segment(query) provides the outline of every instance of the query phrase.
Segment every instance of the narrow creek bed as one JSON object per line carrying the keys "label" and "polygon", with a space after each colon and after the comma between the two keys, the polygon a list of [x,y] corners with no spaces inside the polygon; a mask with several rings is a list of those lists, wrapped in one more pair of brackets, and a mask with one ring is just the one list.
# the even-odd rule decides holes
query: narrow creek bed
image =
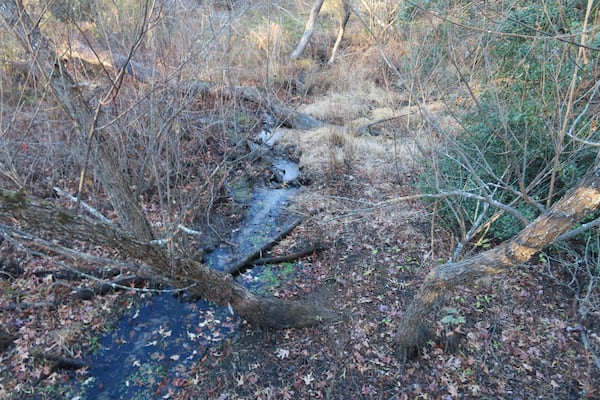
{"label": "narrow creek bed", "polygon": [[[227,309],[202,300],[192,302],[184,301],[170,293],[152,294],[145,293],[141,297],[141,302],[126,313],[114,330],[102,339],[97,353],[91,358],[90,367],[83,377],[78,377],[75,383],[77,393],[88,398],[109,399],[153,398],[176,391],[179,383],[188,381],[187,371],[192,364],[202,359],[209,349],[220,346],[224,339],[236,334],[242,321]],[[214,268],[222,270],[273,242],[288,227],[296,225],[300,218],[286,212],[286,205],[299,188],[275,188],[263,187],[254,191],[247,203],[248,213],[241,226],[233,232],[230,241],[234,246],[223,244],[205,256],[205,262]],[[258,292],[272,281],[272,270],[261,267],[237,276],[237,281]],[[260,279],[263,273],[269,274],[265,279]]]}

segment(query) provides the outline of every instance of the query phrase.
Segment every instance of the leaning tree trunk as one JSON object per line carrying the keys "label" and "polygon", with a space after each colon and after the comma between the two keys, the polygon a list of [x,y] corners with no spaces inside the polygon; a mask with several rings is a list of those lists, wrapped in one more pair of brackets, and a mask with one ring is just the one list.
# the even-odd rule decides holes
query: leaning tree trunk
{"label": "leaning tree trunk", "polygon": [[138,275],[147,278],[158,277],[175,287],[186,288],[197,296],[223,306],[230,307],[253,325],[280,329],[294,327],[305,327],[336,319],[338,314],[316,303],[262,297],[254,294],[235,282],[233,276],[229,273],[218,271],[188,258],[181,257],[171,261],[161,247],[147,241],[136,238],[114,226],[77,214],[72,210],[55,206],[48,202],[29,196],[21,192],[11,192],[0,189],[0,221],[10,226],[16,221],[18,225],[41,230],[60,242],[72,242],[76,240],[109,248],[118,252],[122,257],[139,261],[137,269],[132,271]]}
{"label": "leaning tree trunk", "polygon": [[511,240],[495,248],[459,262],[447,263],[434,268],[427,276],[422,286],[401,319],[396,339],[404,357],[409,348],[416,346],[420,343],[419,333],[420,324],[444,290],[447,290],[459,285],[468,284],[481,277],[503,273],[509,268],[528,261],[535,253],[551,244],[562,234],[568,231],[575,224],[600,207],[600,156],[578,185],[569,191],[545,213],[532,222]]}
{"label": "leaning tree trunk", "polygon": [[251,323],[274,328],[301,327],[318,324],[334,318],[336,314],[316,304],[281,300],[257,296],[235,282],[230,274],[213,270],[207,266],[177,255],[168,255],[164,249],[150,243],[154,236],[149,223],[130,189],[127,178],[119,168],[111,148],[110,135],[96,129],[102,106],[101,100],[95,108],[83,99],[77,89],[76,83],[62,65],[51,45],[28,15],[20,0],[0,0],[0,19],[32,57],[38,77],[49,83],[57,100],[77,126],[82,137],[91,141],[94,148],[92,155],[103,186],[125,232],[109,225],[74,214],[71,210],[58,208],[22,193],[13,193],[0,190],[0,219],[9,225],[14,222],[43,230],[48,235],[71,243],[75,239],[118,250],[123,257],[135,258],[146,263],[135,272],[150,278],[157,276],[177,287],[187,287],[197,296],[224,306],[229,306]]}
{"label": "leaning tree trunk", "polygon": [[305,30],[298,45],[294,51],[290,55],[290,60],[295,60],[299,58],[303,53],[312,36],[314,28],[315,23],[319,13],[322,7],[324,0],[315,0],[305,27]]}
{"label": "leaning tree trunk", "polygon": [[[67,114],[75,123],[80,134],[83,139],[89,141],[88,146],[94,147],[92,153],[94,162],[97,166],[99,177],[108,195],[111,204],[116,213],[123,228],[141,239],[152,240],[153,234],[150,226],[143,212],[131,190],[128,181],[120,169],[114,157],[111,146],[110,135],[96,129],[98,119],[101,114],[102,101],[99,101],[97,106],[93,107],[83,99],[76,83],[69,73],[62,68],[61,61],[53,49],[50,43],[33,23],[23,6],[20,0],[1,0],[0,5],[0,17],[22,46],[33,58],[34,72],[43,82],[48,82],[57,100]],[[115,124],[109,124],[110,128]]]}

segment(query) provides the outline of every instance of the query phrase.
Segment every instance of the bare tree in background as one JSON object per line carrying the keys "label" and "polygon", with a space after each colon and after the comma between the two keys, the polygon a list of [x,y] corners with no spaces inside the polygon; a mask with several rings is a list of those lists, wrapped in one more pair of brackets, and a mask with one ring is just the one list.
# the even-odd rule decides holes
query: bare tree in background
{"label": "bare tree in background", "polygon": [[[290,60],[295,60],[302,56],[312,36],[314,30],[315,24],[324,2],[324,0],[315,0],[310,12],[303,35],[294,51],[290,55]],[[335,0],[334,6],[336,10],[339,27],[339,31],[328,62],[330,64],[334,62],[335,56],[344,35],[347,23],[350,17],[352,10],[352,8],[349,0]]]}
{"label": "bare tree in background", "polygon": [[[334,63],[335,58],[345,34],[348,22],[352,13],[356,13],[358,17],[362,19],[358,12],[359,4],[364,10],[368,19],[367,28],[371,33],[380,31],[385,34],[377,36],[376,40],[382,40],[392,29],[400,3],[392,0],[380,1],[362,0],[358,1],[348,0],[330,0],[338,26],[338,32],[328,62],[330,64]],[[294,50],[290,55],[290,60],[296,60],[301,57],[310,41],[313,34],[318,17],[325,0],[315,0],[311,9],[306,23],[304,32],[298,44]]]}

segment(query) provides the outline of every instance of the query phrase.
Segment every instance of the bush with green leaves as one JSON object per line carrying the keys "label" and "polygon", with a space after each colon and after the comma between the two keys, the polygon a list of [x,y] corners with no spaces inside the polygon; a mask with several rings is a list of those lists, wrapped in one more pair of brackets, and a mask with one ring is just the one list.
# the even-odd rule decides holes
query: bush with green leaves
{"label": "bush with green leaves", "polygon": [[[501,34],[490,34],[480,50],[485,55],[488,67],[486,75],[477,77],[482,83],[478,96],[473,98],[473,108],[461,118],[462,133],[447,146],[433,173],[422,174],[420,186],[425,192],[460,191],[487,196],[511,208],[529,221],[558,199],[583,176],[595,158],[596,151],[567,135],[561,135],[566,122],[574,137],[596,140],[598,136],[595,130],[593,113],[582,113],[586,105],[587,82],[593,85],[597,77],[597,59],[588,59],[586,63],[577,62],[580,48],[572,43],[551,39],[546,36],[579,30],[585,10],[552,2],[524,2],[522,7],[516,6],[508,13],[500,27]],[[492,206],[484,209],[482,201],[471,198],[447,198],[438,212],[443,221],[452,226],[460,225],[464,233],[478,220],[486,222],[498,209]],[[482,232],[486,233],[487,240],[504,240],[513,236],[523,228],[523,221],[503,210]],[[572,90],[575,95],[572,105],[566,104]],[[482,211],[488,214],[481,218]]]}

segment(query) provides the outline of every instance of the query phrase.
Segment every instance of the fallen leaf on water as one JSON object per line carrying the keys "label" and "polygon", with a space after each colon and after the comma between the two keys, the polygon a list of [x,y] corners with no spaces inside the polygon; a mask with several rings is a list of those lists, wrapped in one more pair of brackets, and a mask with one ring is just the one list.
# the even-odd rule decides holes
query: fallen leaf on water
{"label": "fallen leaf on water", "polygon": [[309,373],[303,377],[302,378],[302,379],[306,385],[310,385],[315,379],[312,375],[312,373]]}
{"label": "fallen leaf on water", "polygon": [[280,359],[287,359],[289,356],[290,352],[289,350],[280,348],[276,350],[276,356]]}

